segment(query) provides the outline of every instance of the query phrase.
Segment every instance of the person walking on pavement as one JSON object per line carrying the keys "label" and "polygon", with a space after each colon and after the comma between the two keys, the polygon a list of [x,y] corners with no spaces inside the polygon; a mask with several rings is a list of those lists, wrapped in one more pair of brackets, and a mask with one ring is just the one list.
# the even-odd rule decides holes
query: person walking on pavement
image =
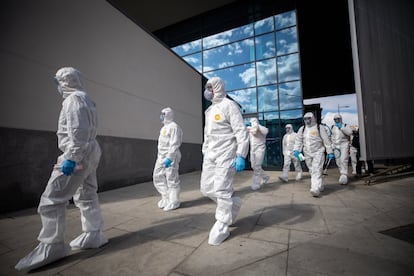
{"label": "person walking on pavement", "polygon": [[251,166],[253,170],[253,176],[251,190],[257,190],[261,188],[263,184],[267,183],[269,176],[263,171],[262,164],[264,159],[266,147],[266,136],[268,133],[268,128],[260,124],[257,118],[251,118],[249,123],[247,123],[247,129],[249,133],[250,148],[250,152]]}
{"label": "person walking on pavement", "polygon": [[296,132],[294,132],[293,127],[290,123],[285,126],[286,132],[287,133],[283,136],[282,143],[282,148],[284,160],[282,175],[278,178],[282,181],[286,183],[288,182],[288,174],[290,170],[291,163],[293,163],[295,168],[296,174],[296,180],[301,180],[302,178],[302,168],[299,160],[296,159],[293,155],[293,150],[296,136]]}
{"label": "person walking on pavement", "polygon": [[311,186],[310,193],[315,197],[319,197],[324,188],[322,174],[325,157],[325,152],[326,150],[328,159],[334,159],[331,142],[324,127],[319,127],[316,121],[316,119],[312,112],[307,112],[303,118],[305,125],[299,128],[295,139],[295,143],[293,149],[294,150],[293,154],[299,161],[301,152],[303,151],[305,162],[309,170],[311,177]]}
{"label": "person walking on pavement", "polygon": [[158,207],[166,211],[177,209],[180,205],[179,197],[180,191],[179,166],[181,158],[180,145],[181,147],[183,134],[179,125],[174,120],[174,114],[171,108],[168,107],[161,110],[160,120],[163,125],[160,131],[158,142],[158,149],[157,158],[153,172],[153,182],[156,189],[161,195],[161,199],[158,203]]}
{"label": "person walking on pavement", "polygon": [[235,173],[244,170],[245,166],[245,159],[248,152],[249,143],[247,130],[238,105],[233,101],[227,98],[223,81],[218,77],[214,77],[208,80],[204,94],[205,98],[213,103],[205,112],[204,140],[202,145],[203,161],[200,183],[200,190],[202,194],[216,202],[217,206],[215,215],[216,221],[210,231],[208,242],[211,245],[219,245],[230,235],[229,226],[233,224],[241,207],[241,198],[232,196],[234,192],[233,183]]}
{"label": "person walking on pavement", "polygon": [[[59,116],[57,133],[59,149],[63,152],[58,158],[45,189],[41,197],[38,209],[42,223],[42,228],[38,236],[39,244],[33,251],[19,261],[15,267],[18,270],[31,270],[65,257],[71,249],[81,249],[98,248],[108,242],[103,233],[103,222],[97,192],[98,186],[96,176],[96,172],[101,156],[101,149],[96,139],[98,126],[96,105],[83,87],[80,72],[73,67],[65,67],[58,70],[54,79],[59,93],[63,99],[62,108]],[[76,206],[80,209],[83,233],[70,242],[70,248],[64,241],[66,218],[66,207],[72,196]]]}

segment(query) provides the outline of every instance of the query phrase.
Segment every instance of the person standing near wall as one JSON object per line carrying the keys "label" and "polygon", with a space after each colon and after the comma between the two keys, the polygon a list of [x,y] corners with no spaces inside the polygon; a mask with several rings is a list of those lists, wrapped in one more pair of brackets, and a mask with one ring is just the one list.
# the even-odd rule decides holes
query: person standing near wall
{"label": "person standing near wall", "polygon": [[334,151],[340,153],[335,156],[336,164],[340,172],[340,176],[338,182],[342,185],[346,185],[348,182],[348,170],[349,156],[350,138],[352,134],[352,129],[346,124],[342,123],[342,116],[339,114],[334,115],[334,120],[335,124],[332,127],[332,144]]}
{"label": "person standing near wall", "polygon": [[258,118],[251,118],[249,123],[246,125],[249,133],[250,148],[250,152],[251,166],[253,170],[253,176],[251,190],[257,190],[261,188],[263,184],[267,183],[269,176],[263,171],[262,164],[264,159],[266,147],[266,137],[268,133],[268,128],[259,124]]}
{"label": "person standing near wall", "polygon": [[160,120],[163,125],[160,131],[158,142],[158,152],[156,161],[153,172],[153,182],[156,189],[161,195],[161,199],[158,203],[158,207],[166,211],[177,209],[180,205],[179,197],[180,191],[179,166],[181,156],[180,147],[182,143],[182,131],[179,125],[174,120],[174,114],[171,108],[168,107],[161,110]]}
{"label": "person standing near wall", "polygon": [[282,175],[278,178],[282,181],[286,183],[288,182],[288,174],[290,170],[291,163],[293,162],[295,168],[296,174],[296,180],[301,180],[302,178],[302,168],[299,160],[296,159],[293,155],[293,150],[296,136],[296,132],[293,130],[293,126],[290,124],[285,125],[286,133],[283,137],[282,142],[282,148],[284,160]]}
{"label": "person standing near wall", "polygon": [[208,243],[211,245],[219,245],[230,235],[229,226],[233,224],[241,207],[241,198],[232,196],[234,192],[233,185],[234,177],[235,173],[244,170],[245,166],[245,160],[248,150],[249,145],[248,134],[238,105],[233,101],[227,98],[223,81],[219,77],[214,77],[208,80],[204,94],[205,98],[213,103],[205,112],[204,140],[202,145],[203,161],[200,183],[200,190],[203,195],[210,198],[217,203],[215,215],[216,221],[209,233]]}
{"label": "person standing near wall", "polygon": [[[41,197],[38,209],[42,223],[42,228],[38,236],[39,244],[33,251],[19,261],[15,268],[19,270],[31,270],[65,257],[71,249],[79,249],[98,248],[109,242],[102,233],[103,223],[97,192],[98,186],[96,176],[96,172],[101,156],[101,149],[96,139],[97,131],[97,113],[95,103],[85,91],[81,81],[81,73],[73,67],[65,67],[58,70],[55,76],[55,80],[58,91],[63,98],[62,108],[59,116],[57,136],[59,149],[63,152],[58,158],[46,187]],[[76,206],[80,209],[83,233],[70,242],[70,248],[64,241],[66,218],[66,207],[72,196]]]}
{"label": "person standing near wall", "polygon": [[356,169],[358,161],[358,148],[356,147],[359,147],[359,137],[356,137],[356,136],[358,132],[358,128],[357,126],[352,128],[352,134],[350,140],[350,151],[349,149],[351,162],[352,170],[352,175],[356,175],[357,174]]}

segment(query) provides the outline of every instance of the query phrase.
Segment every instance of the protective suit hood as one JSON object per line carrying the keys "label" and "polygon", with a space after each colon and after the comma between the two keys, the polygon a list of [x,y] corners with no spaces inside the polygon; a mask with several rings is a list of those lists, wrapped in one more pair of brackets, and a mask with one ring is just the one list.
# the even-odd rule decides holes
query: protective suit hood
{"label": "protective suit hood", "polygon": [[173,110],[169,107],[167,107],[163,109],[162,108],[161,113],[164,114],[164,118],[163,123],[166,124],[173,122],[174,118],[174,114]]}
{"label": "protective suit hood", "polygon": [[285,127],[287,130],[288,128],[290,129],[285,132],[288,134],[294,133],[293,132],[293,126],[291,124],[287,124]]}
{"label": "protective suit hood", "polygon": [[251,117],[250,122],[252,125],[253,126],[258,126],[259,124],[259,122],[257,118],[252,118]]}
{"label": "protective suit hood", "polygon": [[55,79],[58,83],[63,98],[67,98],[70,94],[76,91],[84,91],[84,89],[82,83],[82,75],[77,69],[70,67],[64,67],[60,69],[56,72]]}
{"label": "protective suit hood", "polygon": [[213,88],[214,96],[212,100],[213,103],[217,103],[222,101],[226,96],[225,88],[224,83],[219,77],[214,77],[210,79],[209,79],[207,83],[207,84],[211,84],[212,88]]}
{"label": "protective suit hood", "polygon": [[316,123],[316,119],[313,113],[312,112],[308,112],[302,117],[305,118],[311,118],[311,122],[309,126],[311,127],[316,125],[317,121]]}

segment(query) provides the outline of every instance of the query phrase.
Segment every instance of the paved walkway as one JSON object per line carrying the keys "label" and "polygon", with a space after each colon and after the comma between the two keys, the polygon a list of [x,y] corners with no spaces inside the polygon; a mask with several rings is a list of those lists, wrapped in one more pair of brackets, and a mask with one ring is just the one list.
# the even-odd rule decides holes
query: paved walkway
{"label": "paved walkway", "polygon": [[[281,172],[275,171],[269,172],[270,180],[261,191],[253,192],[250,188],[251,170],[237,174],[235,184],[237,196],[242,197],[243,203],[238,219],[231,229],[231,236],[221,246],[210,246],[207,242],[209,230],[214,222],[215,203],[201,196],[199,189],[200,171],[182,175],[181,208],[167,213],[157,208],[159,197],[151,182],[143,183],[99,194],[105,223],[105,233],[110,242],[102,248],[82,251],[73,251],[68,257],[30,273],[30,275],[167,275],[173,276],[224,275],[353,275],[414,275],[414,244],[378,232],[384,230],[414,223],[414,177],[406,178],[366,187],[362,181],[354,181],[346,186],[337,185],[337,169],[333,168],[325,179],[326,187],[322,197],[314,199],[308,191],[310,181],[308,173],[304,173],[304,180],[297,182],[282,183],[277,179]],[[17,261],[37,245],[36,238],[41,226],[40,220],[35,208],[0,216],[0,275],[25,275],[13,269]],[[66,237],[69,242],[81,232],[78,208],[69,205]]]}

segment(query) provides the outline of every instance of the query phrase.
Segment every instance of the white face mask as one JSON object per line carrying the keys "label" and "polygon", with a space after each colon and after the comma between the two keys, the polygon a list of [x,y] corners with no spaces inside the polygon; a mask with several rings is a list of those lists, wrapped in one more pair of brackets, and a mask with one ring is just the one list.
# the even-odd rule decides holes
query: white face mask
{"label": "white face mask", "polygon": [[208,89],[205,89],[204,94],[204,98],[209,101],[213,101],[212,100],[214,96],[212,91]]}

